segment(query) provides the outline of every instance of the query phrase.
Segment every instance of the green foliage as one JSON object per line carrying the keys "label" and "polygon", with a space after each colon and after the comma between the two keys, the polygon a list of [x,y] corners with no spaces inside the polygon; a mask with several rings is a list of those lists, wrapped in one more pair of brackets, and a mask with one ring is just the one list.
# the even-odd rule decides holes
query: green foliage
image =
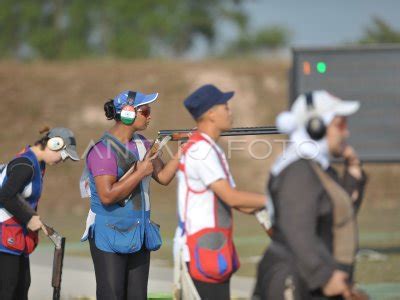
{"label": "green foliage", "polygon": [[289,36],[290,36],[288,32],[285,28],[277,26],[274,26],[270,28],[265,28],[257,32],[254,38],[254,42],[257,47],[264,48],[262,47],[269,48],[276,48],[280,47],[285,46],[288,44],[289,40]]}
{"label": "green foliage", "polygon": [[168,53],[181,54],[190,48],[196,36],[203,36],[210,44],[214,43],[216,32],[216,22],[222,18],[235,24],[242,29],[246,25],[247,18],[240,8],[242,0],[133,0],[91,0],[0,0],[0,7],[0,57],[22,57],[31,58],[38,57],[46,59],[75,58],[97,55],[108,55],[124,57],[145,57],[155,53],[161,54],[165,49]]}
{"label": "green foliage", "polygon": [[232,42],[226,50],[225,55],[232,55],[245,54],[254,52],[258,51],[275,49],[281,47],[285,46],[289,43],[290,37],[290,33],[285,28],[278,26],[273,26],[261,29],[255,33],[251,34],[246,31],[243,31],[236,40]]}
{"label": "green foliage", "polygon": [[372,25],[366,28],[362,37],[359,41],[360,44],[369,44],[390,43],[400,43],[400,32],[392,28],[387,22],[382,19],[378,17],[374,17],[373,20]]}

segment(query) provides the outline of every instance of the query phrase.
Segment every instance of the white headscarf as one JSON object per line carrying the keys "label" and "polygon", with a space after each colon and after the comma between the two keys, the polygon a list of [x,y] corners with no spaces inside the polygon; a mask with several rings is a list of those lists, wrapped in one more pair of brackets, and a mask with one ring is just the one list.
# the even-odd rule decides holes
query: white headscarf
{"label": "white headscarf", "polygon": [[317,162],[325,169],[329,168],[330,161],[330,157],[327,138],[325,137],[318,141],[311,139],[306,130],[306,125],[311,115],[320,117],[326,126],[329,126],[335,116],[345,116],[350,115],[357,111],[360,105],[358,101],[344,101],[322,90],[313,92],[313,102],[314,108],[312,112],[308,109],[305,95],[300,95],[293,104],[290,111],[286,111],[279,114],[276,120],[276,126],[280,131],[289,135],[289,145],[278,158],[271,169],[272,175],[277,175],[290,164],[295,161],[303,158],[312,160]]}

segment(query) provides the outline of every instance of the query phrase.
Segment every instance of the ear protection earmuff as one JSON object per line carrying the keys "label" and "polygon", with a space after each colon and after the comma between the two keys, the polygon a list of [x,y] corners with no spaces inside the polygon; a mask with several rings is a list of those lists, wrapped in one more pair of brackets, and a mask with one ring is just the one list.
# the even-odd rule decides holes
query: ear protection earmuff
{"label": "ear protection earmuff", "polygon": [[316,114],[315,113],[315,108],[313,98],[313,92],[307,92],[309,93],[305,93],[306,100],[307,110],[310,115],[306,123],[306,130],[308,134],[312,139],[317,141],[321,139],[325,136],[326,132],[326,127],[324,123],[322,118]]}
{"label": "ear protection earmuff", "polygon": [[48,148],[53,151],[58,151],[63,149],[65,145],[65,144],[64,140],[60,137],[53,137],[48,140],[47,145]]}
{"label": "ear protection earmuff", "polygon": [[121,122],[126,125],[130,125],[133,124],[136,118],[136,110],[134,107],[134,101],[136,96],[136,92],[129,91],[128,93],[127,104],[122,109],[120,115]]}

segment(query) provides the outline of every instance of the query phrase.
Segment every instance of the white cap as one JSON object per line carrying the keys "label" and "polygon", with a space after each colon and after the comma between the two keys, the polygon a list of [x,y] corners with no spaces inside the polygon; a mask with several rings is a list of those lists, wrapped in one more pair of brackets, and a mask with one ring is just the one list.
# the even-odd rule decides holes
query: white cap
{"label": "white cap", "polygon": [[311,115],[316,115],[321,117],[327,126],[335,116],[349,116],[357,112],[360,107],[360,102],[353,100],[343,100],[336,97],[324,90],[317,90],[312,92],[312,98],[313,108],[310,109],[307,104],[306,95],[302,94],[295,100],[289,112],[284,112],[279,115],[278,116],[276,121],[278,129],[286,133],[290,133],[300,126],[304,126]]}

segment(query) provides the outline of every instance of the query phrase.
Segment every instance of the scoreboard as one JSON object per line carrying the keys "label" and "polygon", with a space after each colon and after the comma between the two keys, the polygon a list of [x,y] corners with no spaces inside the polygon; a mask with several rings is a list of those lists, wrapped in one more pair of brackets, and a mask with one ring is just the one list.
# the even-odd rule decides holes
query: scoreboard
{"label": "scoreboard", "polygon": [[350,142],[358,152],[362,160],[373,162],[400,162],[400,45],[330,48],[299,48],[293,49],[293,63],[290,76],[290,105],[298,94],[313,90],[324,89],[343,99],[356,100],[361,101],[361,108],[354,116],[349,117]]}

